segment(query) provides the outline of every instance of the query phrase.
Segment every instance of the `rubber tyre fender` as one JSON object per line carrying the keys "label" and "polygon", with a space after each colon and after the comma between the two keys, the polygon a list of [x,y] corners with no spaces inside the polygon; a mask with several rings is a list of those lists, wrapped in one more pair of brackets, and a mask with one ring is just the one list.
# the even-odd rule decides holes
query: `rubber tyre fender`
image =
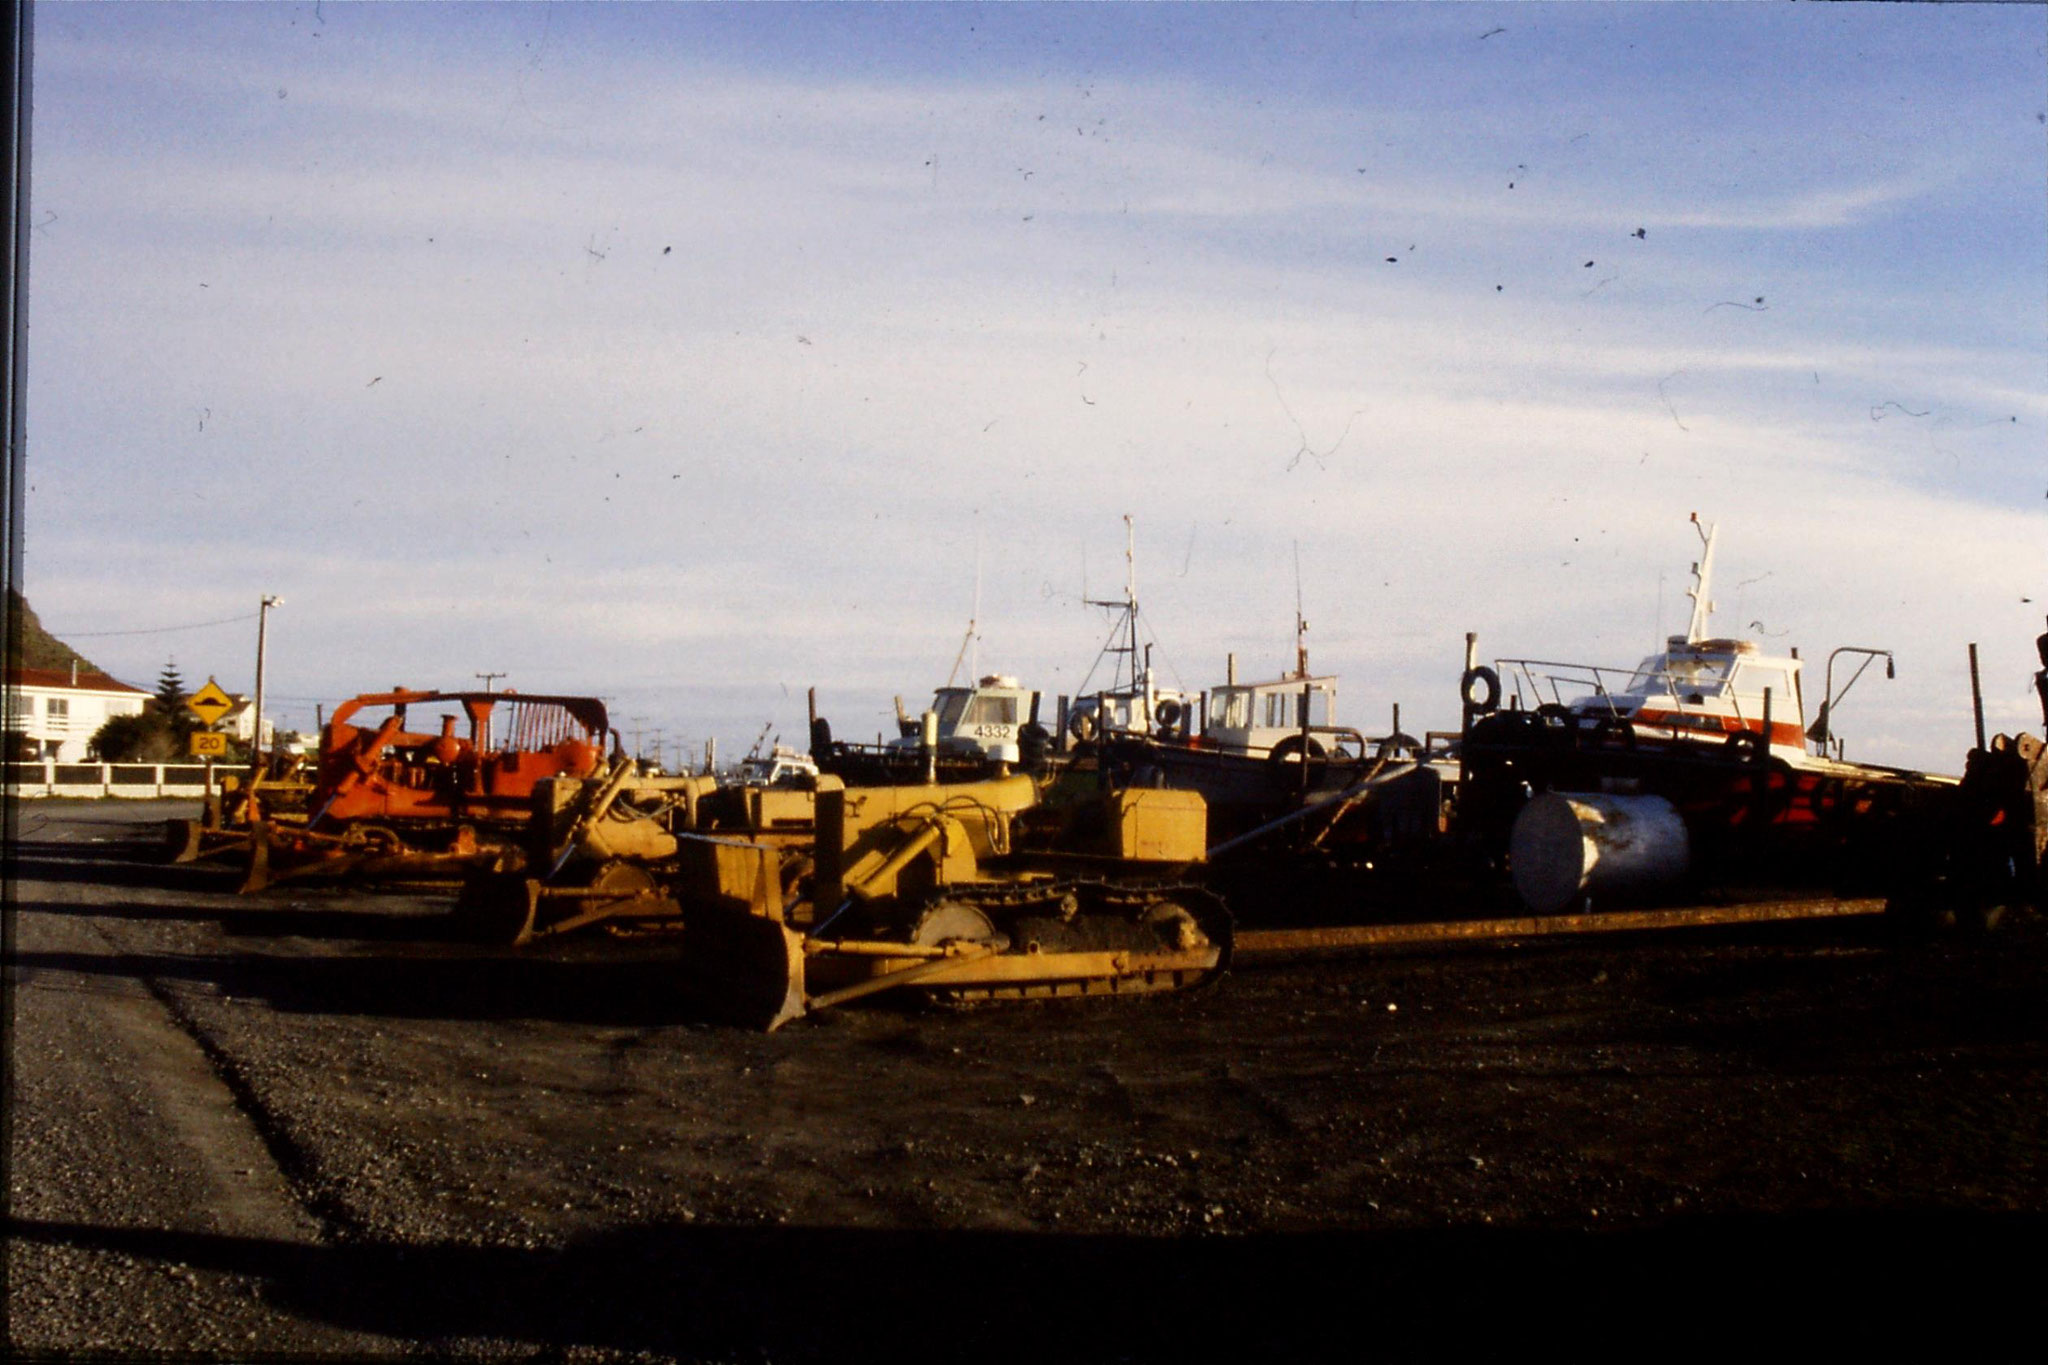
{"label": "rubber tyre fender", "polygon": [[1633,725],[1627,721],[1611,717],[1601,718],[1592,728],[1586,740],[1590,747],[1606,749],[1633,750],[1636,745],[1636,734]]}
{"label": "rubber tyre fender", "polygon": [[1285,737],[1270,750],[1268,757],[1270,762],[1283,763],[1295,760],[1305,752],[1308,760],[1312,762],[1323,760],[1326,756],[1325,748],[1312,737],[1305,741],[1300,734]]}
{"label": "rubber tyre fender", "polygon": [[1155,718],[1161,727],[1170,731],[1179,725],[1183,712],[1183,705],[1176,700],[1168,699],[1160,703],[1155,709]]}
{"label": "rubber tyre fender", "polygon": [[1762,736],[1750,731],[1738,731],[1728,735],[1723,745],[1724,753],[1729,759],[1740,762],[1754,762],[1765,752]]}
{"label": "rubber tyre fender", "polygon": [[1373,752],[1374,757],[1391,759],[1404,752],[1412,756],[1419,755],[1425,747],[1411,735],[1401,732],[1397,732],[1382,739]]}
{"label": "rubber tyre fender", "polygon": [[1091,712],[1077,712],[1069,718],[1068,731],[1076,742],[1085,744],[1093,740],[1097,733],[1097,722],[1095,714]]}
{"label": "rubber tyre fender", "polygon": [[1489,667],[1481,666],[1466,670],[1461,679],[1460,694],[1464,704],[1478,714],[1490,714],[1498,709],[1501,692],[1499,675]]}

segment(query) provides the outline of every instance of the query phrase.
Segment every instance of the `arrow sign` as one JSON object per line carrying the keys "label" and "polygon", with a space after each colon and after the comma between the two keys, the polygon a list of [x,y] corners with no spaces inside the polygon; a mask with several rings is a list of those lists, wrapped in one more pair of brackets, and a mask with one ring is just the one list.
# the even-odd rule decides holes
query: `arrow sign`
{"label": "arrow sign", "polygon": [[236,705],[211,677],[207,684],[197,693],[186,700],[186,707],[204,723],[211,727]]}

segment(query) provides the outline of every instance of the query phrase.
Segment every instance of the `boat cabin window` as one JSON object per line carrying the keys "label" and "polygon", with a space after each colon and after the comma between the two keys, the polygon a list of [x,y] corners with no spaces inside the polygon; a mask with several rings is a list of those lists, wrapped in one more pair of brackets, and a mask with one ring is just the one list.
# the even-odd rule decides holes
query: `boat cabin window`
{"label": "boat cabin window", "polygon": [[969,693],[964,689],[942,689],[935,697],[933,709],[937,712],[939,726],[942,732],[950,731],[960,720],[969,700]]}
{"label": "boat cabin window", "polygon": [[1762,694],[1767,688],[1771,691],[1774,720],[1787,718],[1793,715],[1797,700],[1788,671],[1784,668],[1743,663],[1736,672],[1734,689],[1745,697],[1755,697],[1760,707]]}
{"label": "boat cabin window", "polygon": [[1627,691],[1632,694],[1655,694],[1669,692],[1685,697],[1718,695],[1727,683],[1733,660],[1724,657],[1679,654],[1650,656],[1642,662],[1628,684]]}
{"label": "boat cabin window", "polygon": [[1249,690],[1233,689],[1217,689],[1212,693],[1209,724],[1216,727],[1241,729],[1250,727],[1253,722],[1253,695]]}
{"label": "boat cabin window", "polygon": [[981,694],[973,697],[967,706],[963,723],[970,725],[1016,725],[1018,718],[1018,698],[1014,696]]}
{"label": "boat cabin window", "polygon": [[[1292,688],[1264,693],[1261,724],[1268,727],[1298,728],[1304,721],[1301,691]],[[1328,692],[1317,689],[1310,692],[1307,723],[1313,725],[1326,725],[1330,723],[1331,697]]]}

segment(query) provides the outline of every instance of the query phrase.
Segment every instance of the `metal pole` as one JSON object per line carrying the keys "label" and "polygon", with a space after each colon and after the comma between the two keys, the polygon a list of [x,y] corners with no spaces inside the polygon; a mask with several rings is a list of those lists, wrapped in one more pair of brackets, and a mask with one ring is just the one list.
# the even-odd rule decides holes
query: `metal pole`
{"label": "metal pole", "polygon": [[[0,99],[8,121],[6,210],[5,221],[10,229],[8,282],[0,290],[0,375],[4,396],[0,402],[0,535],[0,652],[10,665],[20,659],[26,607],[17,590],[22,586],[26,468],[26,410],[31,201],[30,169],[33,6],[25,0],[12,0],[6,22],[0,25],[0,46],[4,46],[4,76],[0,76]],[[0,892],[11,905],[16,867],[18,803],[12,792],[0,792]],[[0,707],[8,732],[20,724],[21,689],[0,687]],[[0,923],[0,939],[11,952],[14,942],[12,915]]]}
{"label": "metal pole", "polygon": [[1299,795],[1305,800],[1310,788],[1310,746],[1313,741],[1310,734],[1311,724],[1310,706],[1311,700],[1311,689],[1305,684],[1299,698],[1300,767]]}
{"label": "metal pole", "polygon": [[259,626],[254,695],[254,727],[251,744],[251,776],[261,772],[263,756],[263,724],[266,650],[267,614],[269,609],[283,604],[283,598],[267,595],[261,598],[259,609]]}
{"label": "metal pole", "polygon": [[1986,729],[1977,644],[1971,641],[1968,646],[1968,652],[1975,733],[1975,748],[1982,752],[1986,747]]}

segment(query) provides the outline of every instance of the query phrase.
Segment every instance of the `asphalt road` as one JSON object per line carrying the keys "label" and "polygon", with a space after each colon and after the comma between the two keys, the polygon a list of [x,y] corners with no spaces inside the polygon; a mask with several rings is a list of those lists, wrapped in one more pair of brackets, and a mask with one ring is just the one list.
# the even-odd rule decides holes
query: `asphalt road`
{"label": "asphalt road", "polygon": [[952,1012],[876,1007],[825,1014],[764,1037],[691,1020],[663,948],[594,942],[534,957],[459,942],[435,899],[295,887],[241,899],[221,873],[159,865],[154,834],[175,803],[24,803],[9,924],[7,1347],[25,1356],[516,1360],[1209,1359],[1225,1351],[1322,1359],[1718,1351],[1899,1350],[1917,1333],[1967,1353],[2031,1322],[2048,1257],[2048,930],[2027,920],[1985,938],[1900,944],[1880,924],[1809,926],[1309,959],[1246,968],[1195,996]]}

